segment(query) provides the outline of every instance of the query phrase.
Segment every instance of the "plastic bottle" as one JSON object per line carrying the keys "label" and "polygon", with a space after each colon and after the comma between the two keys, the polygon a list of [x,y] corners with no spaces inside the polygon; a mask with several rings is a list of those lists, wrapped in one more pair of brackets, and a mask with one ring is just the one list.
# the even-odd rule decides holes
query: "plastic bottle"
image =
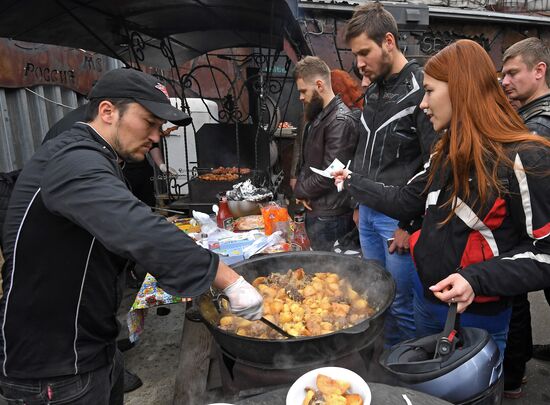
{"label": "plastic bottle", "polygon": [[221,198],[219,201],[219,207],[216,219],[218,227],[224,229],[232,231],[233,230],[234,220],[233,216],[229,208],[226,196]]}
{"label": "plastic bottle", "polygon": [[305,227],[305,210],[303,207],[299,207],[296,211],[294,217],[294,231],[291,242],[292,250],[305,251],[311,250],[311,245]]}

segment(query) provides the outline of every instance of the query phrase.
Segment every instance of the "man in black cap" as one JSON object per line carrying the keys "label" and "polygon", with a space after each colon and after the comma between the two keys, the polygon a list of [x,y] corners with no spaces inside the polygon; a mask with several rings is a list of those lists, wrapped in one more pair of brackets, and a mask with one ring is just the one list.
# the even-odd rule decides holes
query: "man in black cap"
{"label": "man in black cap", "polygon": [[124,269],[129,260],[138,263],[157,278],[159,285],[169,293],[181,297],[197,296],[213,286],[223,290],[228,295],[232,312],[249,319],[258,319],[262,313],[262,298],[255,289],[211,252],[198,246],[188,237],[133,196],[126,185],[119,163],[123,161],[140,161],[163,134],[162,125],[166,120],[178,125],[188,125],[190,117],[170,105],[165,88],[153,77],[138,71],[122,69],[106,73],[90,93],[85,122],[78,122],[69,130],[43,145],[25,166],[14,188],[7,214],[4,237],[5,261],[2,271],[4,282],[4,295],[0,303],[0,394],[14,403],[123,404],[121,358],[115,343],[118,332],[116,312],[120,302]]}

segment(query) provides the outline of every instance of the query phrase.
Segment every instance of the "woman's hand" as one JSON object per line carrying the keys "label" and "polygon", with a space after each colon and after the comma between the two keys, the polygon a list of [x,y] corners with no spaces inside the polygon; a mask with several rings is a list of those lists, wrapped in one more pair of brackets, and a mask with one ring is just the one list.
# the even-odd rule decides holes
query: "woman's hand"
{"label": "woman's hand", "polygon": [[397,228],[393,235],[392,241],[388,248],[389,253],[392,254],[397,251],[398,255],[402,255],[410,253],[410,247],[409,242],[410,238],[410,234],[406,231],[400,228]]}
{"label": "woman's hand", "polygon": [[335,180],[335,185],[338,186],[338,184],[343,183],[346,178],[348,177],[351,172],[349,169],[343,168],[345,169],[340,169],[336,170],[331,173]]}
{"label": "woman's hand", "polygon": [[458,273],[454,273],[443,280],[434,285],[429,287],[436,297],[442,301],[450,304],[456,302],[458,305],[457,309],[458,313],[462,313],[474,300],[475,294],[471,286],[467,280]]}
{"label": "woman's hand", "polygon": [[312,211],[312,208],[309,200],[305,199],[296,199],[296,204],[300,205],[300,204],[304,206],[304,208],[310,211]]}

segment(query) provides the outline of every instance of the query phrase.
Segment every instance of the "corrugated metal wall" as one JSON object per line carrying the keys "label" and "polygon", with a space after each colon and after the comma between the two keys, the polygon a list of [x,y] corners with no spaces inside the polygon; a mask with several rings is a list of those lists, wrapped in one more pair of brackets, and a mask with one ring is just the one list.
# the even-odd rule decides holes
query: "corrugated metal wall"
{"label": "corrugated metal wall", "polygon": [[[21,168],[28,161],[42,141],[49,128],[71,110],[86,102],[85,97],[69,89],[58,86],[35,86],[28,88],[0,88],[0,172],[7,172]],[[107,70],[122,67],[122,63],[115,59],[107,58]]]}
{"label": "corrugated metal wall", "polygon": [[58,86],[37,86],[30,88],[20,88],[16,89],[0,88],[0,172],[6,172],[22,168],[25,162],[29,160],[36,149],[40,145],[45,134],[52,125],[77,106],[86,102],[85,98],[71,90]]}

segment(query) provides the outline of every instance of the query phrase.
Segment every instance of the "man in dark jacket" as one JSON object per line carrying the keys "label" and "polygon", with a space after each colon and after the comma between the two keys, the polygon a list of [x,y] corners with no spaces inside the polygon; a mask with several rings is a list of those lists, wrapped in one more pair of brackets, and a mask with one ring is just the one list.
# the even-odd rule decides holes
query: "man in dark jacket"
{"label": "man in dark jacket", "polygon": [[9,199],[20,171],[20,170],[10,172],[6,173],[0,173],[0,252],[3,251],[3,245],[2,232],[9,203]]}
{"label": "man in dark jacket", "polygon": [[258,319],[262,312],[262,298],[255,289],[211,252],[201,247],[135,197],[126,186],[120,165],[121,161],[140,161],[163,134],[162,125],[166,121],[185,126],[191,119],[170,105],[166,90],[154,77],[134,70],[118,69],[105,74],[92,89],[85,122],[78,122],[68,131],[45,143],[25,165],[14,188],[4,228],[5,260],[2,270],[5,289],[0,305],[0,395],[17,403],[118,404],[123,404],[120,356],[115,343],[119,327],[116,316],[121,297],[124,269],[129,260],[139,264],[156,277],[160,286],[171,294],[183,297],[197,296],[214,285],[228,295],[232,311],[249,319]]}
{"label": "man in dark jacket", "polygon": [[352,217],[353,211],[350,204],[350,198],[347,192],[338,192],[332,179],[313,172],[310,167],[325,170],[336,158],[345,164],[352,158],[357,139],[357,123],[351,111],[333,91],[331,86],[330,69],[320,58],[308,56],[297,63],[294,75],[301,100],[304,105],[304,112],[307,125],[304,131],[301,150],[302,151],[294,193],[297,199],[303,203],[307,210],[306,219],[306,228],[313,249],[331,251],[335,241],[352,230],[354,225]]}
{"label": "man in dark jacket", "polygon": [[[550,89],[548,85],[550,81],[550,49],[538,38],[528,38],[514,44],[507,49],[503,56],[502,85],[509,99],[516,101],[519,105],[518,112],[530,130],[540,135],[550,138]],[[530,306],[527,294],[522,294],[514,297],[512,313],[504,360],[505,391],[504,396],[511,398],[518,398],[522,394],[521,386],[525,374],[526,362],[530,360],[532,356],[545,360],[550,360],[550,345],[532,346],[532,337]],[[544,289],[545,297],[550,305],[550,289]]]}
{"label": "man in dark jacket", "polygon": [[[356,58],[357,67],[372,83],[367,89],[360,129],[359,140],[351,169],[375,181],[397,186],[404,185],[429,159],[431,148],[437,136],[427,117],[419,107],[423,94],[423,72],[415,61],[408,62],[398,47],[398,31],[395,19],[379,2],[359,7],[347,24],[345,39]],[[363,256],[367,259],[379,260],[392,275],[397,285],[396,296],[386,319],[385,339],[387,344],[394,344],[406,339],[415,337],[415,327],[413,313],[413,280],[415,269],[409,251],[409,235],[415,230],[411,224],[400,224],[395,220],[364,205],[359,205],[359,227]]]}

